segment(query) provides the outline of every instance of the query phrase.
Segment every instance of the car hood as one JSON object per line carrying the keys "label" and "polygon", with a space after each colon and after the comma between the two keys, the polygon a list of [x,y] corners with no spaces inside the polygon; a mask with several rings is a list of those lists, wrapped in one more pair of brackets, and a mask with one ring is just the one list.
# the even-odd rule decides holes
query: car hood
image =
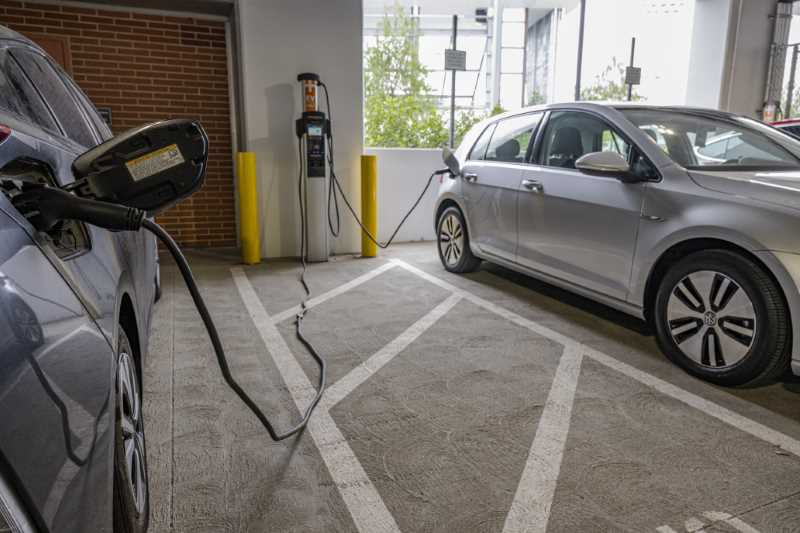
{"label": "car hood", "polygon": [[693,170],[688,173],[695,183],[704,188],[718,192],[757,200],[794,209],[800,210],[800,170],[784,171],[697,171]]}

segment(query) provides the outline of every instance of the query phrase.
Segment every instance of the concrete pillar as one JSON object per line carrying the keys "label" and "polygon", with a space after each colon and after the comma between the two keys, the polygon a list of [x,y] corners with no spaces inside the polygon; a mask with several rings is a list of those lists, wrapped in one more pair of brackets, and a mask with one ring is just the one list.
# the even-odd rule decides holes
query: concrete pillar
{"label": "concrete pillar", "polygon": [[501,92],[502,42],[502,18],[503,4],[502,0],[494,0],[494,16],[492,22],[491,65],[491,103],[490,108],[494,108],[500,104],[501,96]]}
{"label": "concrete pillar", "polygon": [[744,0],[696,0],[686,101],[687,105],[715,108],[760,118],[768,75],[770,52],[774,29],[777,0],[748,1]]}

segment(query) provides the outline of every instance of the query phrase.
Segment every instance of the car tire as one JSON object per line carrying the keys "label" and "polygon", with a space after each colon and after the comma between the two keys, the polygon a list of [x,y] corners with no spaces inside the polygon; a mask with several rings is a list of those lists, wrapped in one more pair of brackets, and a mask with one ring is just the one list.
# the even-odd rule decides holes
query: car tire
{"label": "car tire", "polygon": [[130,343],[124,331],[120,328],[117,354],[115,428],[114,477],[113,494],[113,519],[114,533],[146,533],[149,521],[149,491],[142,408],[141,383],[138,377],[137,366]]}
{"label": "car tire", "polygon": [[460,210],[452,206],[445,209],[441,214],[437,223],[437,247],[440,259],[445,269],[454,273],[465,273],[474,271],[480,266],[481,260],[473,255],[470,246],[466,223]]}
{"label": "car tire", "polygon": [[743,255],[727,250],[710,250],[691,254],[670,267],[660,282],[653,315],[658,344],[667,357],[693,375],[723,386],[758,385],[771,382],[788,368],[791,337],[788,311],[781,290],[763,267]]}

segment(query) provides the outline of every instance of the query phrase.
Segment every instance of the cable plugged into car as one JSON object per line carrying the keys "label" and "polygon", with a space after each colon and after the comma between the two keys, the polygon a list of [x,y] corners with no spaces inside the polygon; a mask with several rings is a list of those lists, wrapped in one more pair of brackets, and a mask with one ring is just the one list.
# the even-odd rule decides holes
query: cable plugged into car
{"label": "cable plugged into car", "polygon": [[177,244],[165,230],[149,218],[191,195],[201,187],[205,178],[208,152],[208,138],[200,123],[191,120],[179,119],[157,122],[133,129],[91,149],[73,162],[72,168],[76,181],[65,188],[54,187],[43,166],[33,161],[15,161],[0,169],[0,181],[21,182],[22,186],[11,197],[11,201],[38,231],[47,232],[63,221],[76,220],[114,231],[131,231],[148,230],[162,242],[176,262],[209,336],[222,374],[227,384],[256,416],[273,440],[279,441],[301,432],[321,397],[324,383],[324,363],[318,358],[321,370],[320,386],[315,398],[307,409],[301,421],[289,430],[278,432],[269,419],[232,376],[219,335],[185,257]]}

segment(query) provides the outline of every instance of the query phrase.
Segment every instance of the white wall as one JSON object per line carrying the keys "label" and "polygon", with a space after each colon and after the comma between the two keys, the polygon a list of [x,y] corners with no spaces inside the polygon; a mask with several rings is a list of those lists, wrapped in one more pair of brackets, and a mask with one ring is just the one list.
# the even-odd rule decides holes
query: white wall
{"label": "white wall", "polygon": [[[300,85],[296,80],[297,73],[317,72],[331,91],[337,175],[355,204],[360,206],[360,155],[362,151],[362,6],[360,0],[340,0],[325,2],[314,0],[237,0],[242,71],[243,110],[245,125],[243,148],[256,152],[262,249],[263,257],[299,256],[299,211],[297,203],[297,142],[294,133],[294,121],[301,113]],[[354,252],[360,248],[359,232],[349,218],[343,217],[342,235],[331,247],[335,253]]]}
{"label": "white wall", "polygon": [[776,0],[696,0],[689,81],[686,104],[711,107],[751,116],[758,117],[763,104],[770,50],[774,26]]}
{"label": "white wall", "polygon": [[695,5],[693,30],[691,46],[692,53],[690,57],[689,76],[686,99],[687,105],[712,108],[719,108],[727,103],[727,93],[723,99],[724,81],[730,69],[729,61],[731,57],[727,47],[732,19],[736,18],[738,7],[733,5],[731,0],[698,0]]}
{"label": "white wall", "polygon": [[[430,149],[366,148],[365,153],[377,156],[378,174],[378,239],[385,242],[412,204],[418,197],[431,173],[435,170],[443,168],[441,150]],[[403,242],[435,239],[433,208],[439,186],[438,177],[436,177],[420,204],[405,223],[395,238],[395,242]],[[348,216],[342,206],[343,218]]]}

